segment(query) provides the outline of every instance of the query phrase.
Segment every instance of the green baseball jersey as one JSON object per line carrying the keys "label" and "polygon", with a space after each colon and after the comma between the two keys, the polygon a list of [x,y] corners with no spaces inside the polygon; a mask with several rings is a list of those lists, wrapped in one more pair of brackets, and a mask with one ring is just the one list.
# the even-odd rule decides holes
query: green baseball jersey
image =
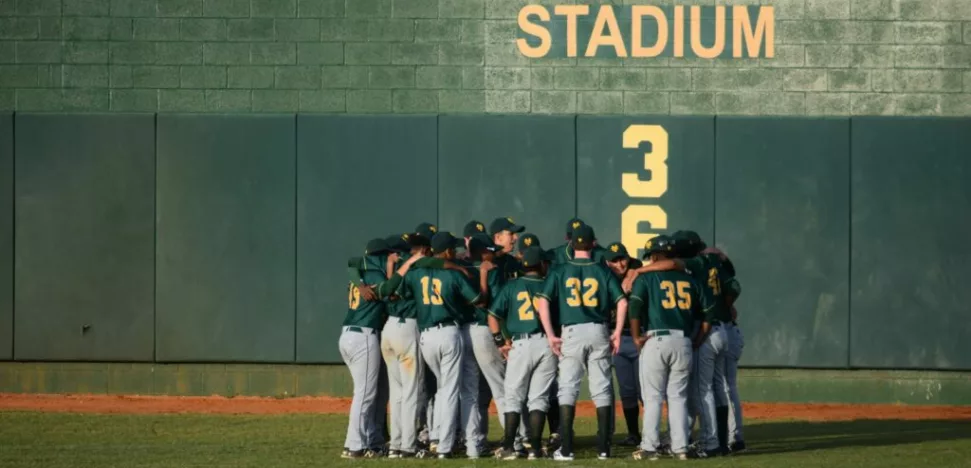
{"label": "green baseball jersey", "polygon": [[[367,327],[375,329],[381,329],[384,322],[384,315],[386,312],[386,303],[382,301],[366,301],[361,298],[358,286],[352,283],[348,283],[348,310],[343,323],[344,326],[352,326]],[[386,280],[383,273],[373,270],[361,272],[362,279],[365,284],[372,285],[378,284]]]}
{"label": "green baseball jersey", "polygon": [[[403,287],[403,283],[399,285],[395,292],[397,299],[389,302],[388,307],[388,313],[389,317],[403,318],[408,319],[413,319],[417,317],[417,309],[414,299],[409,290]],[[400,254],[400,259],[395,265],[395,269],[399,268],[411,255],[407,252]]]}
{"label": "green baseball jersey", "polygon": [[416,306],[418,323],[420,328],[425,328],[444,323],[464,323],[467,319],[469,310],[474,310],[470,305],[479,298],[479,293],[462,274],[451,270],[444,270],[422,268],[410,270],[406,275],[403,282],[403,286],[414,298]]}
{"label": "green baseball jersey", "polygon": [[642,328],[648,330],[680,330],[688,337],[696,324],[704,320],[704,310],[707,306],[704,296],[697,282],[685,272],[673,270],[671,271],[652,272],[639,275],[632,288],[630,313],[631,319],[640,319]]}
{"label": "green baseball jersey", "polygon": [[[568,244],[564,244],[552,249],[553,255],[552,263],[557,265],[564,264],[574,259],[575,257],[574,249]],[[591,252],[591,258],[598,263],[603,263],[606,249],[596,244]]]}
{"label": "green baseball jersey", "polygon": [[574,259],[553,269],[546,279],[543,289],[537,296],[545,298],[551,303],[556,303],[559,313],[559,325],[565,326],[583,323],[607,323],[610,318],[610,309],[619,301],[625,297],[620,282],[608,268],[590,259]]}
{"label": "green baseball jersey", "polygon": [[[493,298],[500,289],[503,281],[498,267],[488,272],[487,282],[489,293]],[[478,292],[480,284],[481,274],[480,266],[482,261],[473,261],[468,264],[467,270],[470,274],[470,282]],[[483,306],[474,308],[474,313],[469,323],[476,323],[480,325],[488,325],[488,309]]]}
{"label": "green baseball jersey", "polygon": [[706,312],[706,319],[710,322],[730,323],[732,321],[730,308],[726,301],[724,288],[730,279],[719,257],[713,254],[701,255],[683,260],[690,274],[701,287],[701,292],[710,306]]}
{"label": "green baseball jersey", "polygon": [[536,304],[537,297],[544,287],[545,279],[537,275],[523,275],[505,284],[495,295],[488,309],[488,313],[502,320],[508,333],[515,334],[531,334],[543,331],[542,325]]}

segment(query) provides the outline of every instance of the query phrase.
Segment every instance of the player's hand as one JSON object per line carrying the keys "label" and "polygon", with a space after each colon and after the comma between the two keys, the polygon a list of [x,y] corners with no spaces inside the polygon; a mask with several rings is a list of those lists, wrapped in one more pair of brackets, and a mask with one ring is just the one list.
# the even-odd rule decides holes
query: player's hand
{"label": "player's hand", "polygon": [[610,336],[610,340],[612,349],[612,354],[617,355],[620,349],[621,335],[615,332]]}
{"label": "player's hand", "polygon": [[378,299],[377,294],[375,293],[372,285],[362,285],[358,287],[361,296],[365,301],[370,302],[377,301]]}
{"label": "player's hand", "polygon": [[548,342],[551,349],[554,354],[559,357],[562,357],[561,347],[562,345],[562,339],[558,337],[552,336],[548,336]]}
{"label": "player's hand", "polygon": [[645,336],[640,336],[640,337],[634,340],[634,342],[639,352],[641,351],[644,345],[645,345],[649,338]]}
{"label": "player's hand", "polygon": [[390,254],[389,254],[387,258],[388,263],[393,265],[394,264],[400,259],[400,255],[398,252],[394,252]]}
{"label": "player's hand", "polygon": [[622,282],[622,289],[624,292],[629,294],[632,290],[634,283],[639,274],[636,270],[629,270],[625,276],[624,280]]}
{"label": "player's hand", "polygon": [[508,356],[511,349],[511,344],[508,340],[505,345],[501,347],[498,348],[503,358],[503,359],[508,361]]}
{"label": "player's hand", "polygon": [[480,264],[479,268],[482,273],[485,274],[492,270],[496,268],[496,264],[490,261],[482,261]]}

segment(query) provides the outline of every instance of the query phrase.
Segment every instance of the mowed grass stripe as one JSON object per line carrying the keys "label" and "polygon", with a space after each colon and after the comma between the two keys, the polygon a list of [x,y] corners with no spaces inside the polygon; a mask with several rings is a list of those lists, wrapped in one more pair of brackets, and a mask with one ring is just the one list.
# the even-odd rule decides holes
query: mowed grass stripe
{"label": "mowed grass stripe", "polygon": [[[339,415],[274,415],[270,416],[177,414],[157,415],[106,415],[24,412],[0,412],[0,467],[128,467],[217,466],[250,467],[329,466],[424,465],[435,464],[488,467],[513,464],[554,465],[553,461],[505,462],[488,459],[473,461],[462,459],[441,462],[436,460],[341,460],[338,456],[343,444],[347,419]],[[746,427],[746,440],[752,451],[739,456],[687,462],[694,465],[745,467],[782,467],[786,468],[852,466],[908,467],[917,466],[965,466],[971,457],[971,424],[963,421],[891,421],[811,422],[787,421],[753,423]],[[578,457],[570,466],[589,467],[607,464],[619,467],[645,464],[629,458],[630,448],[615,446],[614,459],[604,463],[595,459],[596,420],[584,418],[576,422]],[[498,421],[493,417],[490,423],[490,441],[497,441],[501,435]],[[616,441],[622,440],[624,424],[620,419]],[[668,465],[681,462],[663,460],[657,463]]]}

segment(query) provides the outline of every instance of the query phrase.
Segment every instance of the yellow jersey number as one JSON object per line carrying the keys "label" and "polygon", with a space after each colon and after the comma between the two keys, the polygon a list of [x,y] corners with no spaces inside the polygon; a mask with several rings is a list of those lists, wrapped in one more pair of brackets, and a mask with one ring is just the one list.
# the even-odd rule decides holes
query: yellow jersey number
{"label": "yellow jersey number", "polygon": [[537,299],[532,297],[527,291],[522,291],[517,294],[517,300],[521,302],[518,312],[519,319],[522,321],[529,321],[533,320],[535,316],[534,314],[537,309],[538,311],[538,303]]}
{"label": "yellow jersey number", "polygon": [[[439,279],[426,276],[421,278],[423,304],[428,305],[442,305],[443,301],[441,297],[442,284],[440,279]],[[431,285],[431,290],[429,289],[429,285]]]}
{"label": "yellow jersey number", "polygon": [[669,310],[673,309],[688,310],[691,308],[691,297],[688,291],[690,287],[690,283],[686,281],[677,281],[676,283],[671,281],[662,281],[660,284],[661,289],[665,292],[665,297],[661,303],[662,307]]}
{"label": "yellow jersey number", "polygon": [[360,291],[358,287],[352,284],[349,289],[349,294],[348,299],[349,305],[349,309],[353,310],[357,310],[360,304]]}
{"label": "yellow jersey number", "polygon": [[[580,307],[581,305],[585,307],[598,307],[598,300],[596,296],[599,286],[598,281],[594,278],[587,278],[583,280],[581,288],[581,281],[577,278],[568,278],[565,283],[566,287],[570,290],[570,296],[566,301],[569,306],[574,307]],[[581,301],[581,289],[583,290]]]}
{"label": "yellow jersey number", "polygon": [[717,268],[712,267],[709,271],[707,284],[712,290],[714,296],[719,296],[721,293],[721,282],[719,281]]}

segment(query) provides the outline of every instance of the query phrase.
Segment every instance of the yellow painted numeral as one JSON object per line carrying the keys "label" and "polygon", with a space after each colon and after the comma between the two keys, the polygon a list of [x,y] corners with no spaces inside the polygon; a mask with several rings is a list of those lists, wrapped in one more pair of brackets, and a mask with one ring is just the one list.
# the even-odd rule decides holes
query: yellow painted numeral
{"label": "yellow painted numeral", "polygon": [[662,307],[669,310],[677,308],[681,310],[689,310],[691,307],[691,297],[688,291],[691,283],[684,281],[679,281],[675,282],[667,281],[662,281],[660,284],[661,289],[665,292],[665,298],[661,303]]}
{"label": "yellow painted numeral", "polygon": [[718,272],[717,268],[712,267],[709,271],[708,280],[708,286],[712,289],[714,296],[719,296],[721,293],[721,285],[718,276]]}
{"label": "yellow painted numeral", "polygon": [[349,309],[353,310],[357,310],[360,304],[360,291],[358,287],[352,284],[349,289],[349,295],[348,299],[349,303]]}
{"label": "yellow painted numeral", "polygon": [[[421,278],[423,300],[423,304],[428,305],[442,305],[443,301],[441,295],[442,284],[440,279],[439,279],[426,276]],[[429,291],[429,283],[431,283],[431,291]]]}
{"label": "yellow painted numeral", "polygon": [[570,297],[567,298],[567,304],[572,307],[580,307],[581,303],[585,307],[598,307],[598,300],[596,296],[599,286],[598,280],[591,278],[587,278],[582,282],[583,292],[581,302],[581,281],[577,278],[568,278],[565,283],[570,292]]}
{"label": "yellow painted numeral", "polygon": [[530,295],[528,291],[522,291],[517,294],[517,300],[522,302],[518,310],[518,316],[521,321],[529,321],[534,320],[534,313],[538,308],[538,300]]}
{"label": "yellow painted numeral", "polygon": [[651,229],[662,230],[668,228],[666,212],[659,206],[655,205],[630,205],[622,213],[621,227],[622,231],[621,236],[621,241],[632,255],[642,250],[647,241],[657,236],[657,233],[643,233],[639,231],[639,224],[645,222],[649,224]]}
{"label": "yellow painted numeral", "polygon": [[650,172],[650,179],[642,181],[636,173],[622,173],[622,188],[629,197],[636,198],[659,198],[668,190],[668,168],[666,161],[668,157],[669,137],[665,129],[657,125],[632,125],[625,130],[623,137],[623,147],[629,149],[637,149],[642,142],[649,142],[652,147],[651,151],[644,154],[644,169]]}

